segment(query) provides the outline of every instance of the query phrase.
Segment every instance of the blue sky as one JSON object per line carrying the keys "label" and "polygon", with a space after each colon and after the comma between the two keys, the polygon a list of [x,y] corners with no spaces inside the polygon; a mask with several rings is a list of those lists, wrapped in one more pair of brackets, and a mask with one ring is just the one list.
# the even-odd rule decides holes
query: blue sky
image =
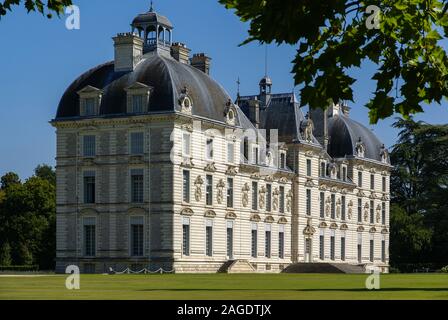
{"label": "blue sky", "polygon": [[[69,31],[65,27],[65,18],[49,20],[37,14],[27,14],[23,8],[17,8],[0,21],[0,175],[10,171],[16,172],[23,178],[30,176],[37,165],[41,163],[55,164],[55,130],[48,123],[55,115],[59,100],[67,86],[82,73],[94,66],[113,59],[113,45],[112,38],[116,33],[130,31],[129,24],[136,15],[149,9],[150,0],[75,0],[81,11],[81,29]],[[215,0],[155,0],[155,10],[171,19],[175,27],[173,37],[175,41],[186,43],[193,52],[204,52],[213,57],[211,75],[221,83],[232,96],[236,95],[236,79],[241,78],[241,94],[258,93],[258,82],[264,74],[265,49],[256,43],[241,47],[237,46],[246,38],[248,25],[242,23],[232,12],[228,11]],[[277,92],[291,92],[293,88],[293,78],[290,72],[295,51],[295,47],[270,45],[268,50],[269,74],[274,83],[273,90]],[[367,65],[352,73],[358,80],[355,85],[355,103],[349,103],[352,108],[351,117],[368,125],[367,109],[363,107],[374,89],[374,84],[370,79],[372,68]],[[448,123],[448,107],[429,106],[426,113],[415,118],[431,123]],[[389,119],[371,127],[388,147],[395,143],[397,132],[390,127],[394,119]]]}

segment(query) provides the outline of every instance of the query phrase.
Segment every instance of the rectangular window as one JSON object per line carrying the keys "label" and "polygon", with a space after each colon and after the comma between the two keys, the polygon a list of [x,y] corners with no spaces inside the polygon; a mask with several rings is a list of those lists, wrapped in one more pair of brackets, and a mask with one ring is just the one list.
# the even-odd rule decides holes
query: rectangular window
{"label": "rectangular window", "polygon": [[130,229],[131,227],[131,256],[137,257],[143,256],[143,252],[144,242],[143,238],[144,236],[144,230],[143,217],[131,217],[130,224],[131,224]]}
{"label": "rectangular window", "polygon": [[95,98],[89,98],[85,99],[85,116],[91,116],[95,115]]}
{"label": "rectangular window", "polygon": [[213,256],[213,223],[211,220],[207,220],[206,223],[206,255],[210,257]]}
{"label": "rectangular window", "polygon": [[243,148],[244,162],[247,163],[249,159],[249,141],[247,137],[245,137],[244,140],[243,144]]}
{"label": "rectangular window", "polygon": [[134,169],[132,170],[131,171],[131,198],[133,203],[143,203],[144,201],[144,179],[143,170],[141,169]]}
{"label": "rectangular window", "polygon": [[257,257],[258,239],[258,228],[256,224],[254,223],[252,226],[252,230],[251,249],[251,254],[252,258],[256,258]]}
{"label": "rectangular window", "polygon": [[183,156],[190,156],[191,154],[191,135],[188,133],[183,133],[183,148],[182,153],[183,151]]}
{"label": "rectangular window", "polygon": [[228,258],[232,258],[233,256],[233,223],[230,221],[228,221],[227,224],[227,235],[226,239],[227,245],[227,256]]}
{"label": "rectangular window", "polygon": [[284,259],[284,233],[285,232],[281,231],[279,233],[279,258]]}
{"label": "rectangular window", "polygon": [[385,192],[386,192],[386,177],[382,177],[382,191]]}
{"label": "rectangular window", "polygon": [[234,200],[234,191],[233,182],[233,178],[227,178],[227,207],[229,208],[233,208]]}
{"label": "rectangular window", "polygon": [[143,155],[144,153],[144,136],[143,132],[134,132],[130,134],[131,156],[132,155]]}
{"label": "rectangular window", "polygon": [[269,184],[266,185],[267,190],[266,199],[266,211],[270,212],[272,209],[272,186]]}
{"label": "rectangular window", "polygon": [[341,203],[341,220],[345,221],[346,219],[346,198],[347,197],[343,196],[341,198],[342,205]]}
{"label": "rectangular window", "polygon": [[307,159],[307,176],[311,176],[312,172],[312,168],[311,164],[312,164],[310,159]]}
{"label": "rectangular window", "polygon": [[186,170],[184,170],[183,173],[183,202],[189,203],[190,201],[190,171]]}
{"label": "rectangular window", "polygon": [[325,218],[325,194],[324,192],[320,192],[320,218]]}
{"label": "rectangular window", "polygon": [[311,215],[311,191],[312,190],[308,189],[306,191],[306,213],[307,215]]}
{"label": "rectangular window", "polygon": [[321,234],[320,237],[319,252],[319,256],[320,260],[324,260],[325,258],[325,245],[324,241],[325,239],[323,234]]}
{"label": "rectangular window", "polygon": [[259,151],[258,147],[254,147],[253,150],[253,156],[252,160],[254,164],[258,164],[259,162]]}
{"label": "rectangular window", "polygon": [[370,189],[373,190],[375,189],[375,178],[374,174],[371,174],[370,179]]}
{"label": "rectangular window", "polygon": [[284,213],[285,211],[285,190],[284,186],[280,186],[279,191],[280,189],[279,202],[279,211],[280,213]]}
{"label": "rectangular window", "polygon": [[213,151],[214,153],[213,146],[213,139],[209,138],[206,141],[206,159],[211,160],[213,159]]}
{"label": "rectangular window", "polygon": [[182,249],[183,255],[188,256],[190,255],[190,222],[189,218],[184,218],[183,221],[183,242]]}
{"label": "rectangular window", "polygon": [[343,172],[342,177],[343,181],[347,181],[347,169],[344,165],[342,172]]}
{"label": "rectangular window", "polygon": [[374,241],[372,238],[370,241],[370,262],[374,262]]}
{"label": "rectangular window", "polygon": [[357,212],[358,218],[358,222],[361,223],[362,221],[362,199],[360,198],[358,198],[358,208]]}
{"label": "rectangular window", "polygon": [[96,136],[92,135],[87,135],[89,136],[83,136],[83,156],[86,157],[94,157],[96,154]]}
{"label": "rectangular window", "polygon": [[88,204],[92,204],[95,203],[95,193],[96,193],[95,189],[96,181],[95,172],[91,171],[84,173],[84,203]]}
{"label": "rectangular window", "polygon": [[373,224],[374,224],[375,220],[374,213],[374,201],[370,201],[370,223]]}
{"label": "rectangular window", "polygon": [[345,261],[345,237],[341,237],[341,260],[344,261]]}
{"label": "rectangular window", "polygon": [[94,218],[85,218],[84,221],[84,255],[88,257],[94,257],[96,254],[96,219]]}
{"label": "rectangular window", "polygon": [[213,178],[211,175],[207,175],[206,178],[206,205],[210,206],[213,205]]}
{"label": "rectangular window", "polygon": [[358,233],[358,242],[357,249],[358,263],[362,263],[362,233]]}
{"label": "rectangular window", "polygon": [[331,196],[331,219],[335,219],[336,216],[335,211],[336,211],[335,208],[335,196],[333,193]]}
{"label": "rectangular window", "polygon": [[144,112],[143,107],[144,96],[140,95],[133,95],[132,98],[132,113],[142,113]]}
{"label": "rectangular window", "polygon": [[252,210],[258,210],[258,183],[256,182],[252,182]]}
{"label": "rectangular window", "polygon": [[333,234],[330,239],[330,258],[331,260],[335,260],[335,237]]}
{"label": "rectangular window", "polygon": [[321,162],[320,171],[320,176],[322,177],[326,177],[326,164],[325,162]]}
{"label": "rectangular window", "polygon": [[382,240],[381,247],[381,256],[382,262],[386,262],[386,241],[384,240]]}
{"label": "rectangular window", "polygon": [[386,223],[386,204],[384,201],[382,204],[382,225],[385,225]]}
{"label": "rectangular window", "polygon": [[270,228],[265,231],[265,256],[266,258],[270,258],[271,256],[271,232]]}
{"label": "rectangular window", "polygon": [[258,239],[258,229],[256,224],[253,224],[252,226],[251,239],[251,255],[253,258],[257,258]]}
{"label": "rectangular window", "polygon": [[286,167],[286,157],[285,153],[281,153],[280,156],[280,167],[281,169],[285,169]]}
{"label": "rectangular window", "polygon": [[358,185],[361,189],[363,186],[363,173],[359,171],[358,174]]}
{"label": "rectangular window", "polygon": [[234,150],[235,148],[234,143],[228,143],[227,146],[227,162],[232,163],[236,162],[235,161],[235,154]]}

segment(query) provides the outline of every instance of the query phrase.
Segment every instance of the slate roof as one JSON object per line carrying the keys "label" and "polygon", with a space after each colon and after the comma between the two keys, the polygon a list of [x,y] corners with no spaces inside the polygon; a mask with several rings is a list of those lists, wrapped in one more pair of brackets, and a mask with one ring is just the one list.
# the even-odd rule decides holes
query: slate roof
{"label": "slate roof", "polygon": [[[225,116],[226,104],[231,98],[222,87],[210,77],[201,71],[189,65],[181,63],[171,58],[158,55],[154,53],[148,53],[133,72],[114,72],[114,62],[109,62],[96,67],[83,74],[71,84],[64,94],[60,102],[55,121],[79,117],[79,96],[77,92],[89,85],[102,90],[103,95],[100,107],[99,116],[126,116],[127,95],[125,89],[137,82],[150,86],[152,90],[149,103],[149,113],[159,113],[180,111],[179,98],[185,85],[188,89],[188,94],[193,102],[193,115],[210,119],[221,122],[225,122]],[[238,113],[236,125],[240,125],[241,113]]]}
{"label": "slate roof", "polygon": [[360,137],[366,148],[365,157],[372,160],[381,161],[381,153],[380,153],[382,145],[383,145],[373,132],[358,122],[343,114],[339,114],[329,118],[328,126],[329,140],[328,153],[335,158],[351,156],[356,155],[355,150],[356,144]]}
{"label": "slate roof", "polygon": [[173,27],[172,23],[170,22],[168,18],[155,12],[151,10],[145,13],[141,14],[140,14],[133,20],[132,25],[149,24],[159,24],[169,28]]}

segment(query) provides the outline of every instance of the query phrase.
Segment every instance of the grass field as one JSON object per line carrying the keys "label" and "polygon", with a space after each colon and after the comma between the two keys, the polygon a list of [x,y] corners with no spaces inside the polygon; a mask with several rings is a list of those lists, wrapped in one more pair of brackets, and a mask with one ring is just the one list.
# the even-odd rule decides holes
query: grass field
{"label": "grass field", "polygon": [[149,300],[216,299],[220,300],[233,299],[251,300],[276,299],[430,299],[448,299],[448,275],[440,274],[397,274],[381,275],[381,289],[376,291],[368,291],[365,287],[366,275],[326,274],[271,274],[237,275],[220,274],[204,275],[193,275],[180,274],[172,275],[81,275],[81,289],[76,291],[70,291],[65,288],[65,276],[61,275],[35,276],[0,276],[0,299],[38,299],[42,300],[53,299],[145,299]]}

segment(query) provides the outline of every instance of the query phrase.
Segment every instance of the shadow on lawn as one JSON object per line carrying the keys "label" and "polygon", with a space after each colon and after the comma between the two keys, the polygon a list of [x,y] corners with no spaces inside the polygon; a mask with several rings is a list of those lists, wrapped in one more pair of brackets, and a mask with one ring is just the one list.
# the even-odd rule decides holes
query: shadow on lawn
{"label": "shadow on lawn", "polygon": [[433,292],[446,291],[448,294],[448,288],[383,288],[379,290],[368,290],[364,288],[356,288],[340,289],[336,288],[316,289],[264,289],[227,289],[205,288],[202,289],[198,288],[184,289],[180,288],[174,289],[168,289],[166,288],[162,289],[158,289],[143,289],[138,291],[150,292],[155,291],[172,291],[177,292],[200,291],[217,291],[215,292],[224,291],[264,291],[262,292],[271,291],[285,291],[308,292],[387,292],[410,291],[428,291]]}

